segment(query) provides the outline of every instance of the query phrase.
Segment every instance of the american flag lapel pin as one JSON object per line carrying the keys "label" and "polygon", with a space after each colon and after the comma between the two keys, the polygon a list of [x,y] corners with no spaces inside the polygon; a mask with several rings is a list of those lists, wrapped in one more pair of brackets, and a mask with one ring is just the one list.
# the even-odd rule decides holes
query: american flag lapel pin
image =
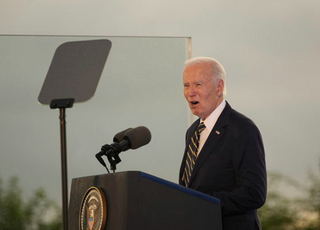
{"label": "american flag lapel pin", "polygon": [[220,135],[220,131],[216,130],[216,132],[215,130],[216,134]]}

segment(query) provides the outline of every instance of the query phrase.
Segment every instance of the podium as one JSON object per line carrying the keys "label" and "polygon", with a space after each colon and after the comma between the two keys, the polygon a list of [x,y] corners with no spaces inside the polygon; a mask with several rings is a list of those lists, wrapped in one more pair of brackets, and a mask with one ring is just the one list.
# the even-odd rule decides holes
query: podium
{"label": "podium", "polygon": [[[83,219],[90,218],[82,214],[87,209],[90,214],[89,207],[84,208],[84,202],[90,188],[98,188],[105,197],[105,206],[103,209],[106,215],[103,230],[206,230],[222,230],[220,201],[215,198],[199,192],[139,171],[130,171],[124,172],[78,178],[72,180],[71,194],[69,210],[69,230],[95,229],[92,225],[88,228],[81,226]],[[93,224],[93,217],[91,220]]]}

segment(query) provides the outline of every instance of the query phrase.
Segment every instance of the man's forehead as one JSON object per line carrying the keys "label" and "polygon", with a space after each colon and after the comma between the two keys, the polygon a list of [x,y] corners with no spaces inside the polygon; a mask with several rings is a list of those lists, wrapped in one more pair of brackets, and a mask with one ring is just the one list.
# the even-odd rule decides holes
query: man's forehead
{"label": "man's forehead", "polygon": [[183,80],[186,81],[208,81],[213,79],[213,77],[211,73],[208,69],[202,68],[198,68],[200,69],[195,69],[188,71],[190,70],[185,71],[183,75]]}

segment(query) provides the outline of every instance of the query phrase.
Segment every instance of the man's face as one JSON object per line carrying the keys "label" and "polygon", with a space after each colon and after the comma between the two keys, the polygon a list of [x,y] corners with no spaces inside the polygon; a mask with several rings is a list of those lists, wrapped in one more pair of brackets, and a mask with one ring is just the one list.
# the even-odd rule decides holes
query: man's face
{"label": "man's face", "polygon": [[224,82],[221,79],[216,85],[212,76],[209,76],[208,72],[209,65],[205,63],[190,66],[185,69],[183,77],[184,91],[184,95],[186,99],[193,114],[199,117],[204,120],[216,109],[223,99],[222,94],[223,86]]}

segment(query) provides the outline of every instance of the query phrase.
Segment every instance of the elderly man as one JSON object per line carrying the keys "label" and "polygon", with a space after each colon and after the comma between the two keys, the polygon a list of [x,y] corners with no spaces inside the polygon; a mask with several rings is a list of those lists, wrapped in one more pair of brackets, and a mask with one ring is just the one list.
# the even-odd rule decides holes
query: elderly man
{"label": "elderly man", "polygon": [[264,149],[262,139],[259,131],[255,124],[250,119],[231,108],[224,98],[226,93],[225,70],[219,62],[212,58],[195,58],[187,61],[183,75],[184,95],[193,114],[199,117],[188,129],[186,135],[186,147],[180,170],[179,183],[185,186],[213,196],[221,200],[223,230],[257,230],[261,228],[257,210],[264,204],[266,197],[266,170]]}

